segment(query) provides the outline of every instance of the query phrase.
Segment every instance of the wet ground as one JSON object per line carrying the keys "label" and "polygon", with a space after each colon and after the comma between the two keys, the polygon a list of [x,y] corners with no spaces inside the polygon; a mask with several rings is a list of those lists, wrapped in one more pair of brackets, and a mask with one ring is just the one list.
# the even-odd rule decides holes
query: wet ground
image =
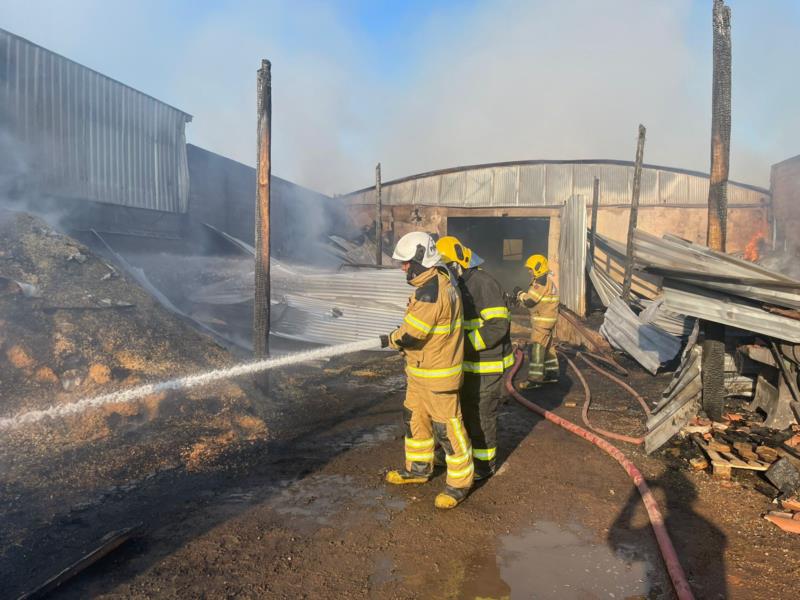
{"label": "wet ground", "polygon": [[[501,406],[500,473],[476,489],[462,506],[451,512],[435,511],[432,499],[444,484],[441,474],[426,486],[387,487],[382,475],[403,460],[400,414],[404,383],[399,359],[373,353],[291,371],[274,378],[263,413],[272,433],[269,441],[229,446],[189,469],[181,463],[147,472],[147,467],[95,476],[103,455],[76,452],[76,461],[59,461],[59,468],[41,488],[17,490],[13,499],[4,492],[0,565],[1,597],[15,598],[92,549],[105,533],[141,522],[140,533],[114,552],[60,588],[55,598],[672,598],[672,592],[638,493],[618,465],[598,450],[511,402]],[[732,482],[721,483],[687,468],[688,448],[674,446],[651,458],[625,444],[619,444],[642,470],[658,498],[683,565],[697,598],[792,598],[796,593],[796,573],[800,571],[800,539],[779,531],[759,517],[771,505],[754,487],[757,480],[753,473],[737,474]],[[633,400],[594,374],[586,373],[595,394],[592,420],[604,428],[635,435],[642,432],[642,419]],[[566,373],[560,384],[527,393],[529,397],[578,422],[583,392]],[[653,401],[669,379],[633,372],[632,383]],[[142,447],[144,439],[128,437],[131,448]],[[60,478],[74,483],[62,489]]]}

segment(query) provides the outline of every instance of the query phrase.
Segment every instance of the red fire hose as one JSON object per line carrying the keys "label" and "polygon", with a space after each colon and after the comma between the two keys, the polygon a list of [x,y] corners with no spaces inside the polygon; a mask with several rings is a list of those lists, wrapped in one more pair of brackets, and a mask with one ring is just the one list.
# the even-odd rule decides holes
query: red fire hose
{"label": "red fire hose", "polygon": [[[573,361],[561,352],[558,353],[564,358],[583,386],[585,398],[581,413],[582,420],[585,426],[591,430],[604,436],[621,441],[637,445],[644,443],[644,437],[633,437],[608,431],[595,426],[589,421],[589,409],[591,402],[591,392],[587,382]],[[611,375],[581,356],[584,362],[605,376],[611,379],[633,393],[644,407],[648,414],[650,411],[643,399],[625,383]]]}
{"label": "red fire hose", "polygon": [[672,543],[656,501],[639,470],[621,451],[607,441],[571,422],[529,401],[519,394],[513,385],[513,379],[522,364],[522,351],[517,349],[515,353],[515,363],[505,380],[507,390],[520,404],[570,432],[589,441],[610,455],[624,468],[635,484],[641,496],[649,517],[659,547],[669,575],[679,600],[695,600]]}

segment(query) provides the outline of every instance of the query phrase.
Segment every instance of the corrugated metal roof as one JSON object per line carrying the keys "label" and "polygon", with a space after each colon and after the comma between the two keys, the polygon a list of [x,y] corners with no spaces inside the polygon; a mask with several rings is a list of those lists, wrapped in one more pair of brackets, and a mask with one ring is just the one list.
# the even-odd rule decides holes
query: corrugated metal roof
{"label": "corrugated metal roof", "polygon": [[14,148],[26,158],[31,168],[14,175],[20,185],[51,197],[67,197],[175,213],[186,212],[188,207],[188,174],[184,126],[191,116],[130,87],[0,28],[0,124],[14,140]]}
{"label": "corrugated metal roof", "polygon": [[[390,205],[418,204],[437,206],[485,207],[543,206],[561,206],[573,195],[591,197],[594,176],[600,178],[600,205],[626,205],[630,203],[634,167],[632,162],[604,160],[548,161],[543,160],[477,165],[424,173],[388,182],[382,183],[384,203]],[[706,205],[708,200],[708,175],[697,172],[645,164],[642,174],[640,202],[641,206],[682,205]],[[728,187],[729,205],[758,205],[769,198],[769,190],[736,182],[730,182]],[[349,204],[374,204],[374,188],[365,188],[339,197]]]}
{"label": "corrugated metal roof", "polygon": [[634,233],[634,256],[637,266],[658,273],[664,277],[663,290],[666,308],[675,312],[794,342],[800,342],[800,321],[775,314],[764,309],[761,303],[793,308],[800,308],[800,282],[761,266],[670,235],[659,238],[637,229]]}
{"label": "corrugated metal roof", "polygon": [[800,321],[768,312],[745,300],[703,289],[695,288],[667,280],[664,287],[665,306],[670,310],[702,319],[800,344]]}
{"label": "corrugated metal roof", "polygon": [[714,277],[723,281],[727,279],[736,279],[738,284],[742,281],[774,286],[795,287],[800,286],[800,282],[775,271],[767,269],[755,263],[740,259],[724,253],[713,251],[699,244],[695,244],[672,235],[665,235],[662,239],[637,228],[634,233],[634,258],[637,264],[655,272],[661,272],[703,278]]}

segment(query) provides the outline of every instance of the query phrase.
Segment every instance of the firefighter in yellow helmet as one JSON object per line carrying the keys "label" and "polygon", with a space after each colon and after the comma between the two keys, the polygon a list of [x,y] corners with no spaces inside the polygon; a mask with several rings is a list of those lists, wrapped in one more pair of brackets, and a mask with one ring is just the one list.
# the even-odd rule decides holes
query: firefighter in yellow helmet
{"label": "firefighter in yellow helmet", "polygon": [[483,262],[478,256],[454,237],[448,236],[438,240],[437,247],[444,261],[458,276],[464,310],[464,382],[462,386],[460,400],[465,424],[471,440],[476,480],[487,478],[495,472],[497,441],[497,409],[501,394],[504,371],[514,363],[510,337],[510,313],[505,304],[501,285],[488,273],[479,267]]}
{"label": "firefighter in yellow helmet", "polygon": [[546,382],[557,382],[559,374],[559,367],[557,355],[553,346],[553,332],[558,318],[559,304],[558,290],[552,277],[546,257],[538,254],[530,256],[524,263],[531,276],[531,282],[528,291],[523,291],[517,287],[515,291],[516,300],[530,310],[532,329],[528,380],[519,386],[523,389],[537,387]]}
{"label": "firefighter in yellow helmet", "polygon": [[419,484],[427,482],[432,476],[435,447],[437,443],[445,450],[447,471],[445,490],[436,496],[435,507],[445,509],[453,508],[465,499],[473,483],[474,471],[471,446],[463,423],[459,400],[459,391],[463,378],[462,364],[464,351],[461,297],[456,284],[441,257],[431,236],[423,231],[405,234],[397,244],[392,258],[401,262],[409,283],[416,288],[410,298],[402,325],[388,335],[381,337],[382,345],[404,352],[406,359],[407,390],[404,406],[405,440],[405,468],[387,472],[386,481],[392,484]]}

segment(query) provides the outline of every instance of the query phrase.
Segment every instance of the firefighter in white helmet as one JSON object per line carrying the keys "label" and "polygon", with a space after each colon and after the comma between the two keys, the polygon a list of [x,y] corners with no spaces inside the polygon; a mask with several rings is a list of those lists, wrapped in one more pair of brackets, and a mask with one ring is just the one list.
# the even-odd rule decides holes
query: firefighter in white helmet
{"label": "firefighter in white helmet", "polygon": [[417,289],[410,297],[402,326],[381,338],[383,345],[404,352],[406,359],[407,389],[404,405],[405,445],[405,468],[388,472],[385,481],[394,484],[419,484],[427,482],[432,475],[435,445],[440,443],[446,454],[447,476],[445,490],[435,498],[435,507],[445,509],[454,508],[466,497],[473,482],[474,471],[471,446],[462,419],[458,392],[463,380],[462,367],[464,350],[462,320],[462,303],[458,289],[441,257],[431,236],[423,231],[405,234],[397,244],[392,258],[401,262],[409,283]]}

